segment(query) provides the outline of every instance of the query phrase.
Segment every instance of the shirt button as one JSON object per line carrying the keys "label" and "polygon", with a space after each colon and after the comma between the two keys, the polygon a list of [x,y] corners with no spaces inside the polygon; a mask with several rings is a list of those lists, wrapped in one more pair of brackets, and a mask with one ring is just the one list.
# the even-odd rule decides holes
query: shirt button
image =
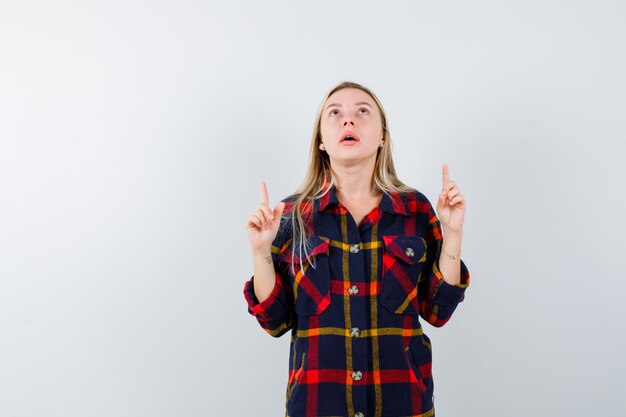
{"label": "shirt button", "polygon": [[348,290],[349,294],[352,295],[356,295],[359,291],[358,287],[356,285],[352,285]]}
{"label": "shirt button", "polygon": [[352,374],[352,376],[353,380],[358,381],[362,379],[362,373],[359,371],[354,371]]}
{"label": "shirt button", "polygon": [[355,417],[364,417],[364,414],[361,412],[356,412],[354,416]]}
{"label": "shirt button", "polygon": [[358,327],[354,327],[350,329],[350,335],[353,337],[358,337],[360,333],[360,329]]}
{"label": "shirt button", "polygon": [[409,246],[406,250],[406,255],[411,258],[412,257],[414,256],[414,250],[410,247]]}
{"label": "shirt button", "polygon": [[350,252],[353,253],[358,253],[359,251],[359,246],[358,244],[354,244],[350,246]]}

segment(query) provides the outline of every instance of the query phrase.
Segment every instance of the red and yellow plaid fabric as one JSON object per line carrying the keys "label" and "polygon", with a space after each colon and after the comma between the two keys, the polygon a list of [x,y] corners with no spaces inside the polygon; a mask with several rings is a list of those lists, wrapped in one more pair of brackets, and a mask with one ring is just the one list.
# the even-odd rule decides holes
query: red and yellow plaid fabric
{"label": "red and yellow plaid fabric", "polygon": [[[443,238],[440,223],[429,200],[421,192],[384,194],[379,205],[358,226],[332,189],[314,203],[312,225],[312,261],[304,262],[302,270],[297,258],[295,274],[290,269],[292,254],[290,222],[286,222],[273,243],[272,251],[276,274],[276,284],[269,298],[260,304],[253,293],[254,277],[244,283],[244,291],[249,313],[256,317],[261,327],[272,336],[278,337],[291,330],[288,382],[286,392],[286,417],[350,416],[375,417],[434,416],[431,342],[422,330],[419,317],[437,327],[444,326],[462,299],[470,280],[468,269],[461,260],[461,283],[453,286],[444,281],[437,265]],[[289,215],[294,198],[286,198],[285,215]]]}

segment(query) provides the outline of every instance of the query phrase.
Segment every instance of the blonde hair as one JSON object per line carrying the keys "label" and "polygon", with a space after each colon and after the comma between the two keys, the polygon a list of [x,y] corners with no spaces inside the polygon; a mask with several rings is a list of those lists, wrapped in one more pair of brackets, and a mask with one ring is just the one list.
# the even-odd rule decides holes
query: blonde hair
{"label": "blonde hair", "polygon": [[372,189],[383,193],[396,192],[404,193],[416,191],[406,185],[398,179],[393,163],[391,137],[387,125],[386,115],[380,102],[374,93],[367,88],[359,84],[345,81],[335,86],[327,93],[319,106],[315,121],[314,129],[310,146],[309,161],[304,181],[292,196],[295,197],[292,208],[286,218],[291,218],[292,244],[291,267],[294,272],[294,258],[299,259],[301,269],[303,265],[302,259],[305,258],[311,262],[309,254],[311,249],[307,243],[308,237],[312,232],[310,223],[313,216],[314,200],[323,197],[333,187],[336,182],[331,169],[329,155],[318,148],[321,142],[321,120],[325,105],[330,96],[340,90],[347,88],[359,89],[369,95],[375,102],[380,113],[384,137],[383,146],[378,149],[372,180]]}

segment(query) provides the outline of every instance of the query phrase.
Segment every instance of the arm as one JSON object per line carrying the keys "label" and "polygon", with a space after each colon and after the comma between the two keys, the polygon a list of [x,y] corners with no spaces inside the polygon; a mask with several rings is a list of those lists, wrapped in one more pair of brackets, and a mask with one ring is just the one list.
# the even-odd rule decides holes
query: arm
{"label": "arm", "polygon": [[253,253],[254,275],[244,284],[244,295],[248,305],[248,312],[256,318],[260,326],[269,334],[274,337],[279,337],[292,328],[293,322],[292,296],[285,265],[279,261],[277,254],[279,250],[276,246],[272,246],[271,254]]}
{"label": "arm", "polygon": [[272,336],[278,337],[285,333],[292,325],[292,298],[289,293],[290,287],[288,277],[285,272],[285,268],[280,265],[277,255],[282,247],[280,243],[279,230],[281,230],[281,221],[285,205],[284,201],[279,202],[274,210],[270,209],[268,203],[269,199],[266,184],[261,181],[261,202],[258,208],[248,219],[246,224],[253,257],[254,273],[251,279],[244,284],[244,295],[248,304],[248,312],[256,317],[262,328]]}
{"label": "arm", "polygon": [[442,244],[442,250],[439,258],[439,269],[443,275],[443,279],[448,283],[453,285],[461,283],[460,265],[461,263],[460,257],[462,237],[462,233],[452,233],[450,232],[445,234]]}
{"label": "arm", "polygon": [[457,244],[460,248],[460,238],[454,235],[447,237],[447,242],[443,239],[441,225],[432,207],[429,202],[429,220],[425,239],[427,243],[427,258],[419,285],[418,294],[420,309],[420,316],[435,327],[442,327],[451,317],[458,304],[463,301],[465,290],[469,284],[470,278],[468,270],[462,259],[452,260],[442,252],[442,247],[448,254],[459,253],[454,251]]}
{"label": "arm", "polygon": [[272,292],[276,283],[276,274],[272,257],[271,250],[264,250],[261,249],[252,251],[254,276],[256,279],[256,284],[254,287],[254,293],[259,302],[262,302],[266,300]]}

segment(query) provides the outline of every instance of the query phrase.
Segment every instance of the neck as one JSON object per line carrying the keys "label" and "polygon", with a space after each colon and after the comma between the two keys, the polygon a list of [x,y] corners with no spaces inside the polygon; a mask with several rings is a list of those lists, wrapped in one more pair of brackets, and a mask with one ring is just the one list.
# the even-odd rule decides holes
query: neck
{"label": "neck", "polygon": [[337,194],[348,199],[358,199],[370,197],[376,194],[373,189],[372,184],[374,165],[372,162],[371,164],[362,164],[350,166],[336,166],[332,168],[336,181]]}

